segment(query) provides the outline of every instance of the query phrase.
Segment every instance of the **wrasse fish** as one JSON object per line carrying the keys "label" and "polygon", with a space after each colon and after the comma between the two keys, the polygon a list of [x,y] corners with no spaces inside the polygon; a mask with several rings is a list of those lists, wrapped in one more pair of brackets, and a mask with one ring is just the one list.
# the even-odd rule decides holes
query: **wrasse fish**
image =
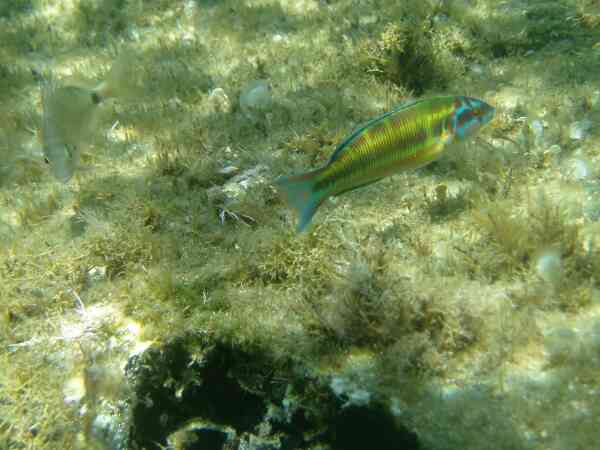
{"label": "wrasse fish", "polygon": [[303,174],[278,178],[276,185],[286,198],[288,203],[299,212],[300,220],[296,229],[301,232],[310,222],[317,209],[325,199],[371,184],[385,177],[407,169],[421,167],[437,159],[451,142],[464,139],[473,134],[493,119],[495,108],[480,100],[464,96],[442,96],[425,99],[402,105],[364,124],[338,145],[326,166]]}
{"label": "wrasse fish", "polygon": [[88,88],[70,85],[59,86],[52,78],[42,83],[42,112],[41,137],[44,157],[55,177],[62,182],[68,182],[78,168],[79,162],[80,149],[90,138],[97,124],[96,119],[99,105],[104,101],[111,98],[125,95],[127,91],[132,90],[131,79],[127,79],[125,60],[121,59],[114,64],[104,81],[94,88]]}

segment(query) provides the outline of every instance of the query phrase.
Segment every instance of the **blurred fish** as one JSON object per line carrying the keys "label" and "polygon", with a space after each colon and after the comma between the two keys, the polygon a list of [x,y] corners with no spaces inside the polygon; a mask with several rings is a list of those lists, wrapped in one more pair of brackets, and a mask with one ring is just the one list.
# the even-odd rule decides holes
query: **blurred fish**
{"label": "blurred fish", "polygon": [[124,95],[133,88],[130,80],[126,79],[127,73],[124,59],[120,59],[113,65],[106,79],[96,87],[91,89],[83,87],[69,85],[59,86],[56,81],[51,78],[42,83],[42,106],[43,110],[41,132],[44,156],[56,178],[63,182],[68,182],[78,168],[81,148],[87,143],[97,127],[98,107],[103,101],[115,97]]}
{"label": "blurred fish", "polygon": [[404,170],[423,166],[437,159],[442,153],[445,147],[456,139],[461,140],[473,134],[492,119],[496,109],[479,99],[462,96],[444,96],[421,100],[403,105],[366,123],[356,130],[337,147],[326,166],[303,174],[278,178],[276,184],[291,206],[299,212],[300,220],[296,229],[301,232],[310,222],[317,209],[325,199],[371,184],[385,177]]}

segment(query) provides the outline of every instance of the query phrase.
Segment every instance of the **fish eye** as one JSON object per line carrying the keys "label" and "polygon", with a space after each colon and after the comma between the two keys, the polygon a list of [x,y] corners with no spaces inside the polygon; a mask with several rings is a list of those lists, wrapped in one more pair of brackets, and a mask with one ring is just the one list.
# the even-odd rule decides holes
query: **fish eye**
{"label": "fish eye", "polygon": [[44,160],[45,164],[49,165],[50,163],[49,159],[46,157],[44,157]]}

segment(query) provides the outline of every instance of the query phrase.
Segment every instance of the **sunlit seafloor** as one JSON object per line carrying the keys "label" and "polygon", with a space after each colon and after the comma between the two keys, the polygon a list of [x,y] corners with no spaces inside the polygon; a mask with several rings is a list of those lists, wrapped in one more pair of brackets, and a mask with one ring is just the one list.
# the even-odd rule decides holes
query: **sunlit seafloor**
{"label": "sunlit seafloor", "polygon": [[[596,2],[581,0],[492,1],[192,0],[15,0],[0,3],[0,449],[451,449],[593,449],[600,439],[600,301],[599,203],[600,137],[600,10]],[[466,143],[449,147],[438,161],[324,201],[303,234],[296,233],[298,215],[278,192],[274,180],[325,166],[335,149],[355,128],[407,101],[446,95],[480,98],[496,108],[495,118]],[[42,97],[49,80],[60,92],[55,103]]]}

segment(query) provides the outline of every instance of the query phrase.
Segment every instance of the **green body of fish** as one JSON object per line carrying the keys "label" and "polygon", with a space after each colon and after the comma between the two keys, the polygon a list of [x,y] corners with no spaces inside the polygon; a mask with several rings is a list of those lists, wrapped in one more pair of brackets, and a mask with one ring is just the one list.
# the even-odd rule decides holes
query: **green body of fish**
{"label": "green body of fish", "polygon": [[291,205],[300,212],[299,231],[303,230],[310,222],[317,208],[327,197],[337,195],[375,182],[386,176],[408,169],[423,166],[437,159],[448,144],[456,138],[462,139],[472,134],[483,125],[491,120],[494,114],[494,108],[480,100],[462,96],[432,97],[405,105],[368,122],[356,130],[337,147],[328,164],[324,167],[304,174],[280,178],[276,183]]}

